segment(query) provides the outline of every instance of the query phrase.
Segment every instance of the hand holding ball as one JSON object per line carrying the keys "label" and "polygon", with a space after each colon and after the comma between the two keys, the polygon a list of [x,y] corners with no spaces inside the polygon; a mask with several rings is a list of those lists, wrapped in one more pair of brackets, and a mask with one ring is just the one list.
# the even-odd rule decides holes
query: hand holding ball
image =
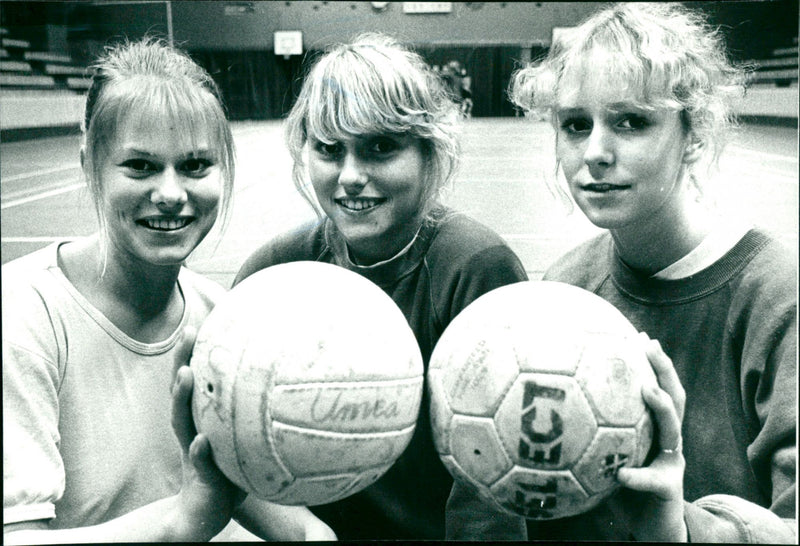
{"label": "hand holding ball", "polygon": [[497,288],[474,301],[451,322],[433,352],[428,373],[434,436],[441,459],[454,477],[472,484],[485,499],[505,512],[543,520],[567,517],[587,511],[612,494],[617,487],[616,472],[620,466],[642,466],[652,441],[652,421],[641,395],[642,386],[656,384],[656,377],[642,348],[634,340],[638,332],[620,312],[605,300],[583,289],[557,282],[528,281]]}
{"label": "hand holding ball", "polygon": [[216,465],[237,486],[261,499],[289,505],[317,505],[344,498],[372,484],[391,467],[410,441],[418,416],[423,384],[423,365],[417,342],[400,309],[381,289],[357,274],[333,265],[314,262],[296,262],[269,267],[243,280],[218,303],[199,330],[190,365],[196,379],[192,410],[197,430],[208,436]]}

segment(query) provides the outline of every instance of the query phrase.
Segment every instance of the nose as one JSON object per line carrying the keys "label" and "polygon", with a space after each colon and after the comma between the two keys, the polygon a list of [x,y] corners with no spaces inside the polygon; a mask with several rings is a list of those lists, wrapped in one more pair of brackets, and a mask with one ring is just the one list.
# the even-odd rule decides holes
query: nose
{"label": "nose", "polygon": [[364,164],[354,153],[347,152],[342,160],[341,169],[339,173],[338,182],[344,189],[348,195],[356,195],[360,193],[366,185],[369,179],[367,171]]}
{"label": "nose", "polygon": [[586,143],[586,148],[584,152],[584,161],[594,175],[594,171],[600,171],[611,166],[614,162],[613,135],[605,128],[596,124],[592,129]]}
{"label": "nose", "polygon": [[175,212],[183,207],[187,200],[187,193],[183,183],[182,177],[172,167],[168,167],[161,173],[153,190],[151,196],[152,201],[162,212]]}

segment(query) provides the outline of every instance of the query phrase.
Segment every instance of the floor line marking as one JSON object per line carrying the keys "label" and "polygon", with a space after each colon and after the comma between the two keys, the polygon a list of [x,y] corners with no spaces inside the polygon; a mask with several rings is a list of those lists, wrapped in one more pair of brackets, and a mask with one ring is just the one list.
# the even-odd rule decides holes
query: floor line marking
{"label": "floor line marking", "polygon": [[[768,159],[780,160],[790,162],[798,162],[798,156],[796,156],[759,151],[735,145],[731,145],[729,149],[730,151],[734,151],[740,153],[744,152],[746,154]],[[723,156],[725,155],[723,151]]]}
{"label": "floor line marking", "polygon": [[5,243],[25,243],[52,242],[64,240],[66,236],[62,236],[58,237],[54,236],[32,236],[28,237],[4,237],[0,238],[0,242]]}
{"label": "floor line marking", "polygon": [[80,165],[71,165],[67,166],[63,166],[23,173],[11,176],[3,177],[3,180],[7,182],[12,182],[49,174],[74,169],[80,169]]}
{"label": "floor line marking", "polygon": [[14,199],[0,205],[0,210],[3,210],[35,201],[73,191],[77,189],[85,187],[85,183],[81,182],[81,183],[74,184],[37,194],[23,198],[18,199]]}

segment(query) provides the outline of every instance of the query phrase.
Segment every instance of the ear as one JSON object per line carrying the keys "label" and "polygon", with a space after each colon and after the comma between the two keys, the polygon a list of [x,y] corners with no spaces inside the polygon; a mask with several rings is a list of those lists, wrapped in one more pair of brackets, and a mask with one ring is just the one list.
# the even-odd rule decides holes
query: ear
{"label": "ear", "polygon": [[694,164],[701,156],[703,151],[704,145],[693,133],[689,133],[686,139],[686,143],[683,158],[683,163],[688,164]]}

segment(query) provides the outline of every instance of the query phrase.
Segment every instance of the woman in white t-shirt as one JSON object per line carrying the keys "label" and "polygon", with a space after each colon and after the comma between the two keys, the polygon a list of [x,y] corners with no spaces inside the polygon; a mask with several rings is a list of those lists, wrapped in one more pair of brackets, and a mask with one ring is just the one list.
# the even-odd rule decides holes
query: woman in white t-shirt
{"label": "woman in white t-shirt", "polygon": [[195,332],[224,289],[184,267],[184,261],[210,231],[217,219],[229,213],[234,177],[234,143],[216,85],[208,74],[186,55],[160,41],[148,39],[111,48],[97,63],[87,99],[81,165],[99,217],[100,232],[87,238],[58,243],[2,266],[3,364],[4,541],[8,543],[190,541],[210,540],[234,517],[261,537],[282,539],[333,538],[332,532],[305,508],[278,506],[247,497],[229,482],[214,465],[207,439],[193,428],[190,405],[193,380],[187,364]]}

